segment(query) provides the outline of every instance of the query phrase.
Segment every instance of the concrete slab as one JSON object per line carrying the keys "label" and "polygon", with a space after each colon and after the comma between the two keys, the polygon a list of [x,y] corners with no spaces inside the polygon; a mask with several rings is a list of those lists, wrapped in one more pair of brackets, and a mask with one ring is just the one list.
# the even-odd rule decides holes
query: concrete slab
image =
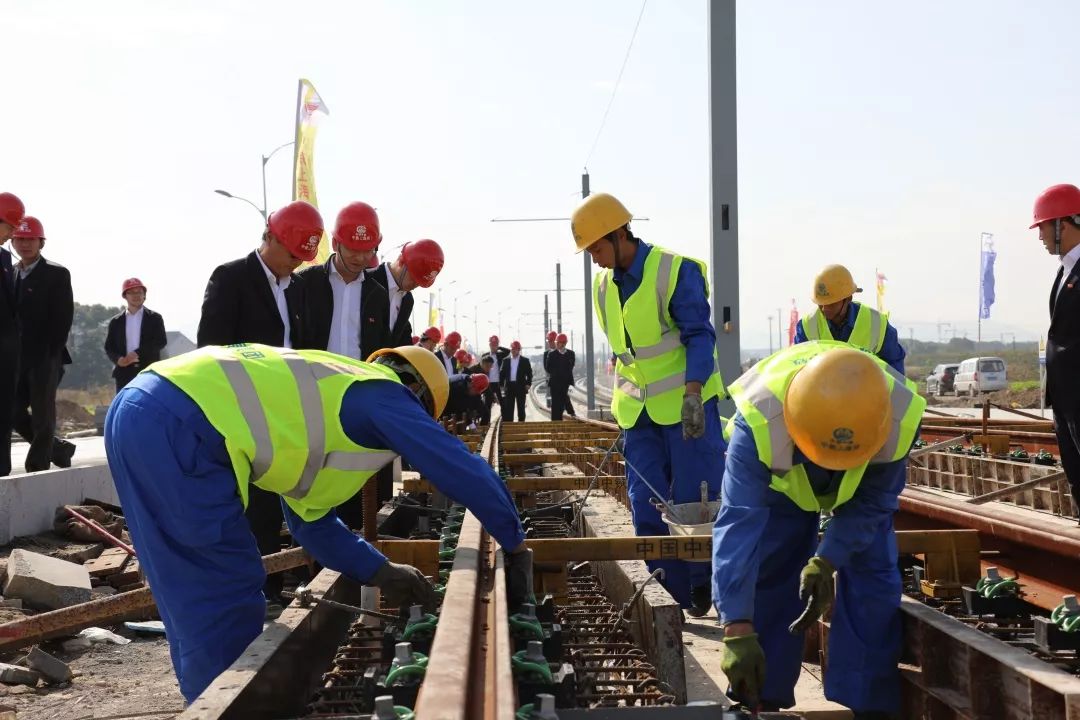
{"label": "concrete slab", "polygon": [[66,469],[57,469],[0,478],[0,544],[7,544],[13,537],[37,534],[52,529],[55,511],[58,506],[66,504],[80,504],[88,497],[118,505],[119,501],[107,464],[99,462]]}
{"label": "concrete slab", "polygon": [[83,566],[17,548],[9,556],[7,568],[7,579],[3,592],[4,597],[22,599],[28,606],[49,609],[57,609],[86,602],[91,599],[90,575]]}
{"label": "concrete slab", "polygon": [[67,664],[46,652],[35,646],[31,650],[26,659],[29,667],[43,675],[47,682],[54,684],[69,682],[74,675]]}
{"label": "concrete slab", "polygon": [[20,684],[32,687],[36,686],[41,676],[35,671],[15,665],[4,663],[0,663],[0,682],[8,684]]}
{"label": "concrete slab", "polygon": [[[100,464],[106,462],[106,455],[103,437],[95,436],[84,438],[67,438],[76,445],[76,450],[72,460],[72,467],[79,467],[96,464]],[[12,475],[25,475],[25,461],[29,447],[28,443],[21,441],[12,442]]]}

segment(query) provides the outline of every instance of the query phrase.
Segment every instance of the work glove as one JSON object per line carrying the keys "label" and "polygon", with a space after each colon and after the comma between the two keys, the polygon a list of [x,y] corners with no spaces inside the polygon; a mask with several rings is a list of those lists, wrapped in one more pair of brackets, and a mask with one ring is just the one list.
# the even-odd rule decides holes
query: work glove
{"label": "work glove", "polygon": [[434,611],[437,604],[437,596],[432,585],[417,568],[409,565],[392,563],[388,561],[378,569],[368,584],[378,587],[386,604],[395,607],[421,605],[426,612]]}
{"label": "work glove", "polygon": [[800,573],[800,598],[805,604],[805,609],[789,628],[789,632],[793,634],[800,634],[813,625],[830,607],[834,598],[834,569],[828,561],[822,557],[814,555]]}
{"label": "work glove", "polygon": [[748,707],[754,708],[758,704],[765,677],[765,657],[755,632],[744,635],[723,638],[724,647],[721,662],[721,669],[727,678],[735,698]]}
{"label": "work glove", "polygon": [[516,612],[523,603],[535,602],[533,587],[533,551],[527,547],[515,553],[509,553],[505,555],[506,565],[507,601],[511,612]]}
{"label": "work glove", "polygon": [[681,412],[682,431],[684,440],[701,438],[705,431],[705,417],[702,399],[699,394],[686,393],[683,400]]}

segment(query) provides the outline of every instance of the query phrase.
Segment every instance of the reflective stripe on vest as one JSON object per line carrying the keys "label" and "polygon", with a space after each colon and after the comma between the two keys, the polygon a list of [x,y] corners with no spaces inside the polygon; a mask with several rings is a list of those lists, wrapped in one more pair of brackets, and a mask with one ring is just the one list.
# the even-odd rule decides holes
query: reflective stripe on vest
{"label": "reflective stripe on vest", "polygon": [[[625,428],[634,426],[643,408],[657,424],[668,425],[680,422],[682,396],[675,392],[686,385],[686,351],[678,328],[670,316],[668,308],[681,264],[687,259],[661,248],[652,247],[645,261],[641,284],[623,305],[610,270],[597,275],[594,281],[594,302],[599,322],[608,339],[617,362],[613,387],[612,412],[620,426]],[[703,401],[724,393],[714,350],[714,371],[703,386]],[[698,262],[704,277],[707,273],[704,264]]]}
{"label": "reflective stripe on vest", "polygon": [[[345,392],[354,382],[374,380],[399,382],[395,374],[382,366],[370,365],[321,351],[298,351],[252,344],[223,347],[208,347],[157,363],[151,370],[174,383],[197,403],[223,437],[246,505],[248,482],[282,495],[304,520],[314,520],[347,498],[351,485],[358,490],[372,474],[397,457],[395,452],[367,449],[350,441],[337,421],[328,426],[328,417],[335,421]],[[254,373],[261,374],[264,396],[268,385],[282,384],[277,399],[260,400]],[[297,408],[293,410],[278,408],[279,417],[268,417],[268,411],[294,390]],[[302,421],[303,448],[299,446],[296,430]],[[277,433],[272,431],[272,421],[286,428]],[[321,474],[334,474],[320,486]],[[293,389],[285,386],[286,378],[294,383]],[[282,438],[275,448],[275,434]],[[320,389],[320,381],[332,383]],[[348,473],[344,480],[336,473]]]}
{"label": "reflective stripe on vest", "polygon": [[[802,509],[808,511],[834,508],[849,500],[854,494],[868,465],[893,462],[906,456],[914,440],[926,402],[918,395],[916,387],[883,361],[870,355],[888,377],[893,426],[882,448],[865,465],[845,471],[836,492],[818,496],[812,490],[804,466],[794,465],[794,444],[784,422],[782,397],[791,381],[800,368],[814,356],[829,349],[850,346],[836,341],[820,341],[791,346],[760,362],[731,385],[730,393],[754,437],[759,459],[772,473],[770,487],[786,495]],[[734,427],[733,417],[728,424],[728,437]]]}
{"label": "reflective stripe on vest", "polygon": [[[887,326],[887,317],[870,307],[859,303],[854,303],[858,308],[853,329],[846,343],[857,348],[876,354],[880,352],[884,343]],[[818,308],[812,314],[800,320],[804,333],[808,340],[835,340],[831,333],[827,320]]]}

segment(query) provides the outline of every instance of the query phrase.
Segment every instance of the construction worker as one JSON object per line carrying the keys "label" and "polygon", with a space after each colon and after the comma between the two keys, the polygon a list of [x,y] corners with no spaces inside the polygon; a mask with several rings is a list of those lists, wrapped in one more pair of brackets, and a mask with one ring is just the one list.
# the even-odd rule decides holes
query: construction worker
{"label": "construction worker", "polygon": [[442,364],[448,375],[453,375],[458,373],[455,357],[457,352],[460,348],[462,337],[457,331],[450,331],[443,339],[442,348],[434,353]]}
{"label": "construction worker", "polygon": [[411,346],[379,350],[367,363],[317,350],[295,350],[252,344],[211,346],[160,362],[137,376],[115,399],[106,418],[105,441],[109,464],[133,539],[165,627],[181,692],[190,704],[262,631],[265,609],[261,555],[242,513],[251,484],[277,495],[294,538],[321,564],[381,590],[383,601],[391,606],[435,604],[434,588],[415,567],[393,563],[342,524],[331,509],[360,490],[376,471],[400,453],[448,496],[466,505],[508,552],[508,601],[513,608],[531,594],[531,555],[510,494],[488,464],[447,433],[433,419],[441,414],[448,396],[448,379],[431,352]]}
{"label": "construction worker", "polygon": [[488,376],[480,372],[474,373],[463,372],[449,377],[449,398],[441,418],[451,418],[464,419],[471,423],[480,420],[483,416],[483,403],[482,396],[489,386]]}
{"label": "construction worker", "polygon": [[545,352],[543,359],[544,367],[548,375],[548,381],[551,397],[551,421],[561,421],[564,412],[572,416],[575,414],[568,397],[569,388],[573,385],[573,371],[576,360],[574,352],[567,349],[568,336],[563,333],[558,333],[555,338],[554,348]]}
{"label": "construction worker", "polygon": [[[710,501],[719,495],[725,448],[717,401],[725,395],[715,353],[715,335],[710,318],[705,267],[702,262],[650,245],[631,234],[631,214],[617,198],[603,192],[586,198],[572,214],[571,227],[578,251],[588,250],[593,262],[604,269],[594,279],[593,294],[597,317],[617,360],[611,411],[623,431],[628,488],[636,533],[640,535],[667,535],[668,528],[654,504],[655,499],[677,503],[700,502],[704,482]],[[701,617],[711,608],[708,564],[665,560],[650,562],[650,569],[664,569],[663,585],[688,613]]]}
{"label": "construction worker", "polygon": [[[12,253],[0,246],[0,478],[9,475],[11,471],[11,441],[20,350],[14,283]],[[6,243],[15,229],[20,225],[25,214],[24,204],[17,196],[8,192],[0,192],[0,245]]]}
{"label": "construction worker", "polygon": [[441,333],[437,327],[431,327],[426,330],[419,337],[417,344],[435,354],[437,345],[441,339]]}
{"label": "construction worker", "polygon": [[378,265],[371,274],[386,290],[389,310],[390,347],[407,345],[412,333],[410,317],[414,304],[412,291],[418,287],[428,288],[433,285],[444,264],[444,254],[438,243],[430,239],[423,239],[406,243],[395,260]]}
{"label": "construction worker", "polygon": [[[856,718],[889,718],[899,711],[900,599],[901,585],[893,520],[905,482],[907,460],[926,404],[914,385],[881,359],[837,341],[811,341],[781,350],[758,363],[728,388],[738,411],[729,423],[730,440],[723,480],[723,503],[713,529],[713,594],[724,633],[722,667],[730,683],[730,695],[752,707],[774,709],[792,706],[803,653],[803,631],[812,626],[834,601],[834,571],[839,582],[831,618],[825,696],[854,710]],[[832,510],[832,519],[818,542],[820,511]]]}
{"label": "construction worker", "polygon": [[812,297],[817,310],[802,319],[796,327],[794,343],[798,344],[810,340],[837,340],[875,354],[903,375],[905,351],[898,339],[897,331],[888,321],[888,315],[852,300],[853,294],[863,290],[855,283],[849,270],[845,266],[833,264],[822,269],[815,278]]}

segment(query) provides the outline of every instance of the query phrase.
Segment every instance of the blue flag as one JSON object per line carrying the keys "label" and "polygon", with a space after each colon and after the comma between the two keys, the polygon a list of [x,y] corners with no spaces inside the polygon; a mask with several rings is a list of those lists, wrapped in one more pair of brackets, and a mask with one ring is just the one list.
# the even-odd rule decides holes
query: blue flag
{"label": "blue flag", "polygon": [[981,237],[981,260],[980,283],[980,306],[979,315],[980,319],[989,319],[991,308],[995,300],[995,290],[994,267],[996,252],[994,248],[992,234],[984,232]]}

